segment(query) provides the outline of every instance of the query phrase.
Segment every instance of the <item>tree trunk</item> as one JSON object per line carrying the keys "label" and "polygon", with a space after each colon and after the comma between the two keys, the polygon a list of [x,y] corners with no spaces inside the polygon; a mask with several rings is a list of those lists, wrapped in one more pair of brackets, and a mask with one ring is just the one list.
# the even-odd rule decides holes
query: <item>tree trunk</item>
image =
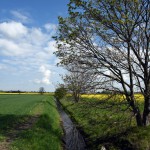
{"label": "tree trunk", "polygon": [[143,126],[142,118],[140,112],[138,108],[136,108],[136,120],[137,126]]}
{"label": "tree trunk", "polygon": [[146,87],[144,95],[144,104],[143,119],[143,125],[146,126],[150,125],[150,81],[148,80],[146,84]]}
{"label": "tree trunk", "polygon": [[150,125],[150,113],[144,110],[143,117],[143,125],[146,126]]}
{"label": "tree trunk", "polygon": [[[144,108],[143,117],[143,122],[144,126],[146,126],[150,125],[150,95],[148,98],[146,95],[145,100]],[[148,93],[148,95],[149,95],[149,94]]]}
{"label": "tree trunk", "polygon": [[133,110],[133,112],[135,115],[137,126],[143,126],[143,122],[142,118],[139,107],[135,105],[135,101],[134,94],[132,94],[130,98],[130,105]]}
{"label": "tree trunk", "polygon": [[74,91],[73,94],[74,101],[77,103],[78,101],[79,103],[80,97],[77,91]]}

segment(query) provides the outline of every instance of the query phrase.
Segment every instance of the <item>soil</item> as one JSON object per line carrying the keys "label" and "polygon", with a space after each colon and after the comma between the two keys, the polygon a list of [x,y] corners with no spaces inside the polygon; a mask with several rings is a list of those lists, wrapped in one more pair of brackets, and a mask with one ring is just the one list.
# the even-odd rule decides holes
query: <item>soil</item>
{"label": "soil", "polygon": [[0,145],[0,150],[8,150],[9,146],[9,143],[5,141],[3,142],[1,142]]}

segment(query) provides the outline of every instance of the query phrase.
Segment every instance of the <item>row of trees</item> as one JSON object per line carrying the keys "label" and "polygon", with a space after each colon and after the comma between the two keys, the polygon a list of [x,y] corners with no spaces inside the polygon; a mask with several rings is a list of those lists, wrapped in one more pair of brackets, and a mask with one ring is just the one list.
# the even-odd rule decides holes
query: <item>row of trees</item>
{"label": "row of trees", "polygon": [[40,86],[39,91],[28,91],[14,90],[6,91],[0,90],[1,93],[20,93],[18,94],[23,93],[35,93],[39,92],[40,94],[44,94],[42,93],[46,92],[44,88],[45,87],[41,87]]}
{"label": "row of trees", "polygon": [[[76,81],[71,85],[73,90],[77,83],[80,91],[80,84],[85,85],[81,82],[85,82],[86,87],[82,86],[82,90],[84,90],[88,87],[103,89],[121,93],[125,95],[127,104],[134,114],[136,118],[137,126],[146,126],[150,124],[150,53],[150,0],[79,0],[70,0],[68,7],[69,16],[65,18],[59,17],[59,29],[58,34],[55,38],[58,45],[58,50],[56,54],[62,62],[59,63],[71,73],[63,78],[65,78],[66,83]],[[138,106],[134,95],[135,91],[139,91],[144,97],[144,109],[141,111]],[[72,91],[75,95],[76,92]]]}

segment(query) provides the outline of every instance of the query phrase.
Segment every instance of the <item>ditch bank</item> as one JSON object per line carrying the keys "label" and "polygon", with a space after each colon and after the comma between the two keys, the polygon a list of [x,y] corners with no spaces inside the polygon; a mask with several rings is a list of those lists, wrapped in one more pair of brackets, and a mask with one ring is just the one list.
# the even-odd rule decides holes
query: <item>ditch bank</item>
{"label": "ditch bank", "polygon": [[[107,150],[111,149],[124,150],[136,150],[132,147],[134,146],[125,138],[128,133],[128,131],[126,131],[122,133],[113,135],[109,135],[105,137],[97,137],[97,139],[96,140],[92,140],[90,139],[88,134],[86,134],[82,128],[83,127],[78,126],[78,122],[76,120],[68,110],[63,106],[59,100],[57,101],[56,102],[62,121],[62,125],[64,130],[65,135],[63,140],[65,144],[65,148],[68,150]],[[81,146],[82,144],[81,148],[77,146],[77,144],[78,142],[75,141],[77,141],[81,142]],[[80,134],[82,138],[77,139],[78,135],[78,133]],[[83,141],[80,139],[83,139],[84,145],[81,141]],[[73,137],[75,134],[75,140]],[[77,134],[76,132],[77,129]],[[63,114],[63,118],[62,116]],[[73,144],[72,142],[73,140]]]}
{"label": "ditch bank", "polygon": [[57,99],[56,101],[57,107],[61,117],[63,127],[65,135],[64,133],[64,139],[63,139],[65,143],[65,149],[68,150],[86,150],[86,145],[83,137],[76,127],[73,123],[69,116],[67,114],[63,109],[63,106],[62,108],[61,104]]}

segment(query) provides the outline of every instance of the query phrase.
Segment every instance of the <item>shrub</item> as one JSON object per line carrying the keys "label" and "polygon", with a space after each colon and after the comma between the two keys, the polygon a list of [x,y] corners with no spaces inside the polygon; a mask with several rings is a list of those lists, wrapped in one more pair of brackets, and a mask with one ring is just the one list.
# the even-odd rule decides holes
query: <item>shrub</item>
{"label": "shrub", "polygon": [[67,92],[66,88],[62,87],[58,87],[55,91],[54,97],[57,99],[62,99],[67,93]]}

